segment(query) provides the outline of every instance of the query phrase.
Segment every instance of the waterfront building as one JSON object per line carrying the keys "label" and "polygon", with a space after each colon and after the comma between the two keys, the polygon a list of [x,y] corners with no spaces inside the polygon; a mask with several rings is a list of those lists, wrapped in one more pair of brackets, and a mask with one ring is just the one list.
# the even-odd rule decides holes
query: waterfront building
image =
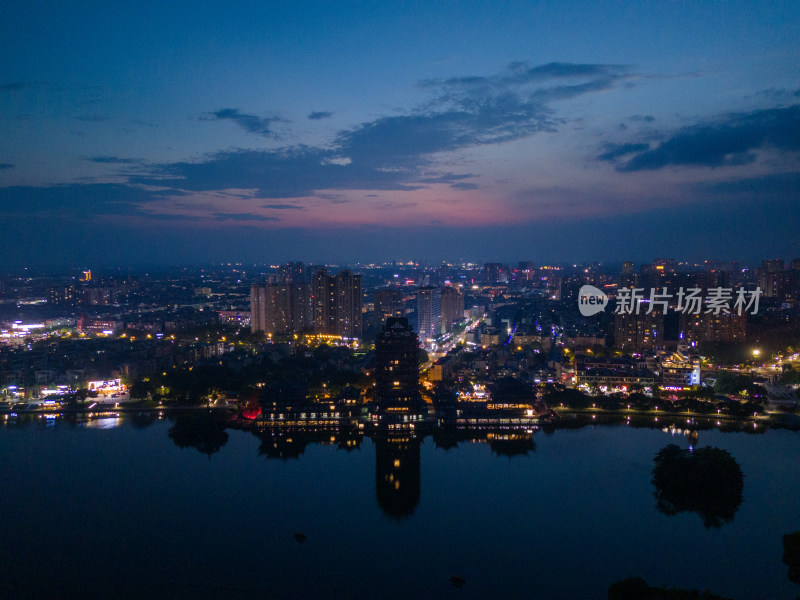
{"label": "waterfront building", "polygon": [[675,352],[662,358],[660,367],[662,388],[675,390],[684,389],[689,389],[693,386],[699,386],[701,382],[700,377],[700,359],[698,355],[692,354],[689,346],[685,344],[681,344]]}
{"label": "waterfront building", "polygon": [[374,403],[371,411],[376,421],[384,420],[405,422],[419,420],[427,415],[427,409],[421,397],[419,379],[419,347],[417,337],[406,318],[392,318],[387,319],[376,340],[376,356],[375,373],[376,381]]}

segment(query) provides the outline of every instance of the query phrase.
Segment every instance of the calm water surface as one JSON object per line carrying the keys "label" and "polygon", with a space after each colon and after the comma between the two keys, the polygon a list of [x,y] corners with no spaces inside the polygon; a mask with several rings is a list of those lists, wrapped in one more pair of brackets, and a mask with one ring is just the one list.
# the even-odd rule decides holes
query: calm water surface
{"label": "calm water surface", "polygon": [[[701,431],[694,445],[727,448],[745,472],[743,500],[732,522],[709,529],[695,512],[668,516],[657,510],[651,476],[654,455],[670,442],[688,448],[688,438],[653,429],[608,425],[534,432],[529,441],[516,442],[480,433],[473,442],[439,434],[409,441],[330,434],[285,434],[275,439],[233,429],[208,433],[200,442],[191,427],[169,435],[173,420],[140,421],[128,419],[95,421],[91,425],[61,421],[0,425],[0,598],[605,598],[610,583],[631,576],[643,576],[650,584],[705,589],[739,600],[755,598],[795,599],[800,587],[788,581],[781,537],[800,528],[800,433],[776,429],[761,435]],[[448,582],[455,573],[467,582],[459,589]],[[307,537],[301,544],[294,537],[299,531]]]}

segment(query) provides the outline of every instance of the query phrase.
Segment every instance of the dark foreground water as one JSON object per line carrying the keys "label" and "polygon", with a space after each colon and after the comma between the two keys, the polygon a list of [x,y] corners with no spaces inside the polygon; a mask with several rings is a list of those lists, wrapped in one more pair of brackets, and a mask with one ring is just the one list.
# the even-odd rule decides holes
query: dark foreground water
{"label": "dark foreground water", "polygon": [[[0,598],[605,598],[611,582],[638,575],[655,585],[705,589],[736,599],[792,599],[800,595],[800,586],[788,581],[781,536],[800,529],[800,434],[780,429],[757,435],[701,430],[699,440],[654,429],[609,424],[538,432],[515,439],[502,432],[425,435],[422,439],[389,439],[325,432],[308,436],[298,432],[258,437],[250,432],[197,427],[188,422],[145,418],[74,423],[41,420],[0,426]],[[726,448],[744,471],[744,492],[731,521],[708,527],[694,511],[670,515],[658,511],[651,476],[654,455],[669,443]],[[466,581],[459,589],[448,579],[457,573]]]}

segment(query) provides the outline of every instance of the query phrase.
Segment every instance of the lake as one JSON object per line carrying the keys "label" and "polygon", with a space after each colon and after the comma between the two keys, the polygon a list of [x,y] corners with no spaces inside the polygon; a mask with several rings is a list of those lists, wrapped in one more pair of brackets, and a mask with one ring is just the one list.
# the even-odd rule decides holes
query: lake
{"label": "lake", "polygon": [[[606,598],[610,583],[640,575],[652,585],[700,589],[736,599],[795,599],[800,587],[788,580],[781,537],[800,528],[800,433],[779,429],[753,434],[744,424],[727,433],[713,426],[687,435],[679,418],[640,428],[612,418],[613,423],[528,430],[462,431],[385,435],[330,431],[258,433],[199,423],[196,415],[130,415],[80,422],[32,417],[0,424],[0,598]],[[668,444],[698,448],[708,445],[728,450],[745,475],[741,501],[732,520],[708,528],[699,514],[689,511],[668,515],[658,509],[652,481],[653,457]],[[460,588],[450,583],[453,574],[465,580]]]}

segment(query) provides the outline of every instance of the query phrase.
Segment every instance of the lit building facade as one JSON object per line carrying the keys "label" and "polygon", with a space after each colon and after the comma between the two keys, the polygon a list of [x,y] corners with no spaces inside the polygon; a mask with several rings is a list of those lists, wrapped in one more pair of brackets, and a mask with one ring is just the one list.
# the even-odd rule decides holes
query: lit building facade
{"label": "lit building facade", "polygon": [[382,289],[374,291],[374,307],[376,323],[381,325],[390,317],[401,317],[405,315],[405,307],[403,301],[403,292],[398,289],[390,288],[388,289]]}
{"label": "lit building facade", "polygon": [[361,275],[354,274],[348,269],[337,274],[334,281],[335,303],[335,322],[336,334],[346,338],[357,339],[361,337],[362,329],[362,298]]}
{"label": "lit building facade", "polygon": [[420,339],[425,343],[440,336],[442,332],[442,290],[439,288],[420,288],[417,292],[417,304],[418,328]]}
{"label": "lit building facade", "polygon": [[335,276],[331,275],[324,269],[320,269],[314,275],[312,281],[312,314],[313,326],[315,334],[334,335],[356,339],[362,336],[362,296],[361,275],[355,274],[348,270],[342,271]]}
{"label": "lit building facade", "polygon": [[375,395],[372,410],[374,421],[397,421],[401,422],[416,421],[427,416],[427,410],[420,394],[419,371],[419,347],[417,337],[406,318],[392,318],[387,319],[376,340]]}
{"label": "lit building facade", "polygon": [[323,270],[316,273],[311,283],[291,281],[287,278],[284,282],[251,286],[251,331],[278,334],[309,332],[359,339],[361,331],[361,287],[359,275],[353,275],[348,271],[334,277]]}
{"label": "lit building facade", "polygon": [[250,299],[251,315],[251,333],[266,332],[266,325],[267,285],[251,285]]}
{"label": "lit building facade", "polygon": [[679,323],[681,340],[686,343],[698,342],[729,343],[746,341],[747,315],[746,311],[740,315],[734,312],[727,314],[721,312],[720,314],[706,313],[696,314],[681,314]]}
{"label": "lit building facade", "polygon": [[618,349],[633,351],[652,350],[663,343],[664,331],[664,317],[662,312],[656,309],[647,315],[643,310],[641,314],[625,313],[619,313],[615,315],[615,344]]}
{"label": "lit building facade", "polygon": [[441,296],[442,330],[446,333],[452,331],[454,323],[464,318],[464,295],[458,287],[452,286],[447,286],[441,289]]}
{"label": "lit building facade", "polygon": [[316,334],[334,335],[336,327],[335,306],[336,295],[335,282],[335,278],[329,274],[326,269],[320,269],[313,274],[312,283],[312,301],[313,327]]}

